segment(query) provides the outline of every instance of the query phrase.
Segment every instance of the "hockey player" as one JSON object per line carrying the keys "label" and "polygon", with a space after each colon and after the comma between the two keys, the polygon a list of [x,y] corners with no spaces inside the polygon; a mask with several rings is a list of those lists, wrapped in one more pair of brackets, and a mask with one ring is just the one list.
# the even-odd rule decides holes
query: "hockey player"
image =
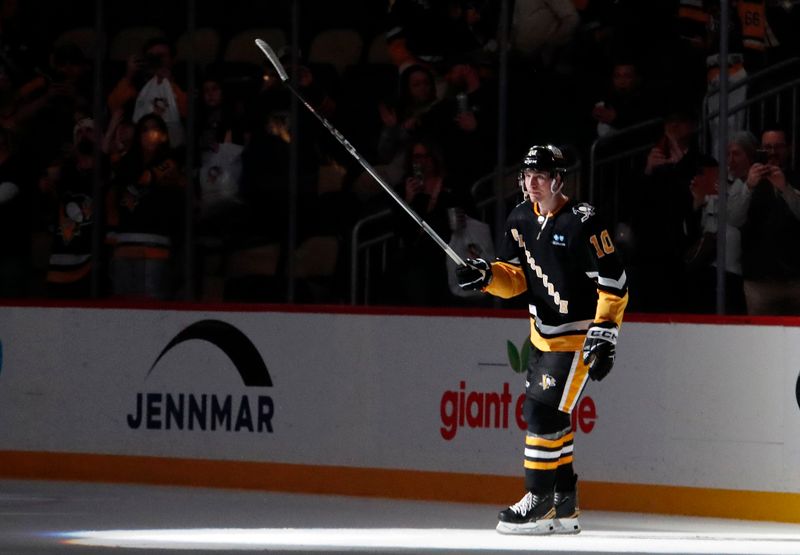
{"label": "hockey player", "polygon": [[456,271],[459,286],[468,290],[480,290],[504,298],[526,293],[529,305],[532,349],[527,371],[526,394],[523,411],[527,426],[524,451],[525,495],[520,501],[499,513],[498,533],[514,534],[579,533],[576,478],[573,468],[573,434],[570,415],[589,378],[599,381],[606,376],[614,364],[617,336],[628,297],[625,273],[608,232],[590,205],[569,199],[562,191],[565,166],[562,152],[552,145],[532,146],[524,159],[519,177],[525,200],[514,208],[507,219],[504,242],[499,247],[497,260],[470,259]]}

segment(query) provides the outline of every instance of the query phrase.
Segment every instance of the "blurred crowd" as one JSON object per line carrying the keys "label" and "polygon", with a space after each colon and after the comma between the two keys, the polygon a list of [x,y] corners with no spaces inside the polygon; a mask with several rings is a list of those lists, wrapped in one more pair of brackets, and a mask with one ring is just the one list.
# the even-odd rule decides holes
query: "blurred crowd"
{"label": "blurred crowd", "polygon": [[[393,243],[374,290],[373,303],[425,306],[475,306],[484,300],[460,297],[450,284],[444,254],[302,105],[292,126],[292,96],[268,62],[220,55],[192,66],[178,51],[179,36],[168,33],[145,37],[121,64],[104,61],[97,80],[95,54],[63,33],[33,45],[34,30],[18,22],[16,1],[4,0],[0,14],[0,298],[90,298],[272,302],[286,301],[290,268],[295,302],[334,303],[349,302],[351,232],[359,220],[388,209]],[[719,85],[719,2],[707,0],[512,0],[509,15],[505,166],[514,166],[530,145],[545,142],[567,146],[577,168],[586,168],[593,142],[654,118],[663,121],[663,135],[622,184],[613,221],[631,278],[631,308],[639,311],[714,312],[716,294],[716,212],[719,202],[716,147],[701,149],[702,104]],[[481,220],[473,185],[496,169],[498,152],[501,2],[497,0],[384,1],[366,26],[333,36],[328,58],[315,53],[314,42],[326,29],[301,42],[298,52],[281,43],[276,49],[298,92],[349,141],[395,191],[448,242],[466,221]],[[728,146],[726,293],[729,313],[800,314],[800,253],[791,238],[800,230],[799,178],[795,170],[795,127],[777,117],[751,129],[746,121],[732,121]],[[800,8],[788,1],[736,0],[730,10],[729,76],[732,83],[800,56],[796,34]],[[789,80],[780,72],[768,83],[731,92],[745,100]],[[359,51],[356,60],[339,63],[334,54],[351,47]],[[236,32],[219,30],[220,40],[232,42]]]}

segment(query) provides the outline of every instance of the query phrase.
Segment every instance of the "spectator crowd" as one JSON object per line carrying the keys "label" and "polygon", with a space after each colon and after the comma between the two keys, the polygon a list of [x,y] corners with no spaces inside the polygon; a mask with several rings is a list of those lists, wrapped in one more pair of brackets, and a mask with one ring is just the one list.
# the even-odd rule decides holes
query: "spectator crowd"
{"label": "spectator crowd", "polygon": [[[359,56],[345,63],[318,55],[313,42],[327,31],[324,24],[294,52],[286,44],[274,45],[299,94],[347,138],[394,190],[448,242],[455,230],[452,214],[482,220],[473,185],[496,169],[498,128],[506,122],[504,166],[512,167],[533,143],[555,143],[570,153],[577,182],[587,182],[591,146],[642,123],[660,122],[659,135],[644,140],[647,148],[616,186],[622,192],[613,199],[614,225],[630,278],[632,311],[715,312],[717,223],[721,194],[727,207],[725,269],[728,313],[800,315],[800,179],[796,163],[797,118],[775,111],[755,124],[739,112],[730,117],[727,149],[719,149],[715,118],[721,65],[729,69],[731,106],[797,79],[799,9],[791,2],[740,0],[731,3],[729,57],[723,65],[719,55],[720,5],[715,0],[511,0],[506,73],[501,72],[501,2],[497,0],[392,0],[340,36],[331,56],[354,42]],[[359,220],[388,209],[393,240],[372,303],[426,306],[473,306],[449,289],[445,255],[386,194],[309,110],[292,111],[292,97],[268,61],[220,54],[190,65],[174,32],[144,36],[124,61],[96,60],[95,51],[63,32],[34,49],[32,28],[21,23],[18,2],[3,0],[0,11],[0,298],[126,299],[282,302],[287,298],[287,271],[293,271],[295,302],[347,303],[351,231]],[[211,29],[223,44],[233,44],[238,29]],[[719,152],[726,152],[728,180],[722,185],[717,174]],[[747,79],[766,70],[768,79]]]}

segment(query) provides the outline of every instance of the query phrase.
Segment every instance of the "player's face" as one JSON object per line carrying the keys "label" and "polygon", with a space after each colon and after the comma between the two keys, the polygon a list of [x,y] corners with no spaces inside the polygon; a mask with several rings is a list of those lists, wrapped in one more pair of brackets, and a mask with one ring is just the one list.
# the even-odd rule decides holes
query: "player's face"
{"label": "player's face", "polygon": [[553,178],[550,173],[531,170],[525,170],[524,174],[524,181],[526,190],[529,196],[537,203],[547,203],[553,196],[551,186]]}

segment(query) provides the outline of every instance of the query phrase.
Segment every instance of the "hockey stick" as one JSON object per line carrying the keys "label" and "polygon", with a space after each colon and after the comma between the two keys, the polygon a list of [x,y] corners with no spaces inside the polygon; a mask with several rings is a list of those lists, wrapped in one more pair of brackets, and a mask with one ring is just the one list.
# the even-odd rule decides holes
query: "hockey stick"
{"label": "hockey stick", "polygon": [[467,266],[460,256],[395,192],[374,169],[367,161],[363,159],[349,141],[309,104],[302,96],[288,81],[288,75],[275,53],[267,43],[261,39],[255,39],[255,43],[264,54],[276,70],[281,80],[287,87],[324,126],[379,184],[417,223],[458,266]]}

